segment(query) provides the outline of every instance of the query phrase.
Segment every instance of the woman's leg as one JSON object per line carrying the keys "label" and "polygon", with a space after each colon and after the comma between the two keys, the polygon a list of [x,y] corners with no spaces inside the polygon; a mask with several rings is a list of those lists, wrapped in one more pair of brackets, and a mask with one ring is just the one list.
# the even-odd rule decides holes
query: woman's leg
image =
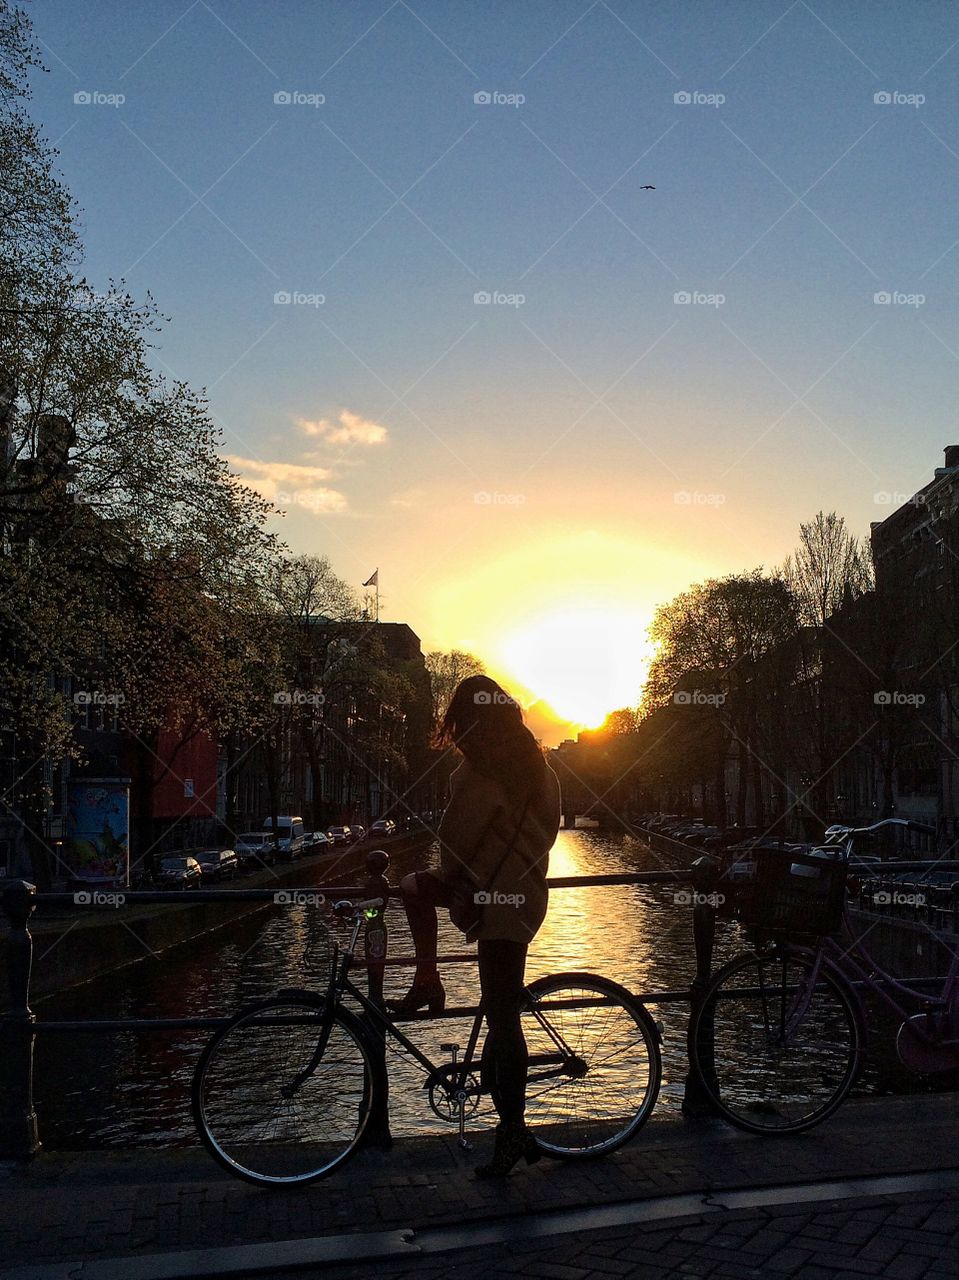
{"label": "woman's leg", "polygon": [[507,1124],[523,1122],[529,1057],[521,1022],[521,1015],[527,945],[502,939],[478,942],[479,974],[488,1030],[482,1058],[482,1072],[501,1120]]}
{"label": "woman's leg", "polygon": [[436,961],[438,931],[437,906],[445,904],[447,896],[445,886],[428,872],[416,872],[403,877],[400,884],[417,961],[414,983],[418,985],[438,983],[438,974]]}

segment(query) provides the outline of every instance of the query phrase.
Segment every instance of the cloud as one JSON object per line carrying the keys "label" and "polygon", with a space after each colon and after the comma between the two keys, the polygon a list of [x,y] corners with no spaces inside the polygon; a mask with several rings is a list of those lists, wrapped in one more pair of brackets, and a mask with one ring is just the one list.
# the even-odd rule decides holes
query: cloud
{"label": "cloud", "polygon": [[338,415],[339,426],[327,419],[312,420],[299,416],[294,420],[299,429],[308,436],[322,438],[329,443],[336,445],[358,444],[365,445],[375,445],[385,442],[388,436],[387,429],[383,426],[344,409]]}
{"label": "cloud", "polygon": [[331,477],[330,469],[317,466],[280,462],[266,462],[234,455],[225,455],[229,465],[241,474],[249,485],[263,496],[283,508],[304,507],[318,514],[331,514],[346,511],[348,504],[343,493],[320,484]]}

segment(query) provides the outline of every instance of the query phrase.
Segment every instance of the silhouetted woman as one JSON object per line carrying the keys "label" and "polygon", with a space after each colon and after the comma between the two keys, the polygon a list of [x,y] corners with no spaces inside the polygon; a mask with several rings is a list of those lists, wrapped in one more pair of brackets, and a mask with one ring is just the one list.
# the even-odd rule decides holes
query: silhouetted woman
{"label": "silhouetted woman", "polygon": [[[442,725],[442,737],[457,748],[464,758],[452,775],[450,799],[439,828],[440,868],[405,876],[401,884],[418,962],[412,987],[404,999],[388,1002],[399,1012],[413,1012],[427,1005],[432,1013],[442,1011],[446,996],[437,971],[437,905],[449,906],[451,919],[478,947],[479,975],[488,1028],[482,1056],[482,1075],[500,1117],[492,1162],[477,1169],[478,1176],[505,1176],[523,1155],[529,1163],[539,1158],[539,1148],[524,1122],[528,1053],[520,1017],[527,949],[546,916],[548,855],[558,832],[560,817],[560,784],[523,720],[519,705],[488,676],[472,676],[460,683],[451,700]],[[493,898],[485,904],[474,902],[476,893]]]}

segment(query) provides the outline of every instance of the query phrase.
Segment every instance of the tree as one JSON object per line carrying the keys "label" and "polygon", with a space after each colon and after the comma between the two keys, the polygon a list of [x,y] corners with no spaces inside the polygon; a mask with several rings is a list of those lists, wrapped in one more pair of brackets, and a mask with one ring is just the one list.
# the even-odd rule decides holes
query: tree
{"label": "tree", "polygon": [[643,692],[643,717],[671,706],[674,723],[684,724],[698,741],[706,735],[712,746],[712,779],[702,781],[714,790],[717,821],[726,822],[725,777],[727,759],[732,755],[738,762],[737,822],[745,824],[750,790],[754,811],[761,822],[769,797],[769,784],[764,785],[764,768],[768,777],[776,776],[774,765],[765,752],[759,712],[765,698],[784,678],[776,657],[796,633],[796,614],[792,594],[782,579],[757,570],[697,585],[657,609],[649,634],[657,649]]}
{"label": "tree", "polygon": [[639,712],[634,708],[623,708],[608,713],[601,727],[601,732],[611,737],[623,736],[636,731],[640,722]]}
{"label": "tree", "polygon": [[810,792],[809,808],[824,820],[830,815],[833,768],[841,753],[837,735],[839,718],[838,707],[844,692],[832,683],[837,671],[845,669],[845,664],[830,661],[827,651],[842,642],[833,628],[834,615],[863,598],[873,587],[874,578],[870,548],[849,532],[842,516],[819,511],[812,521],[800,524],[800,542],[793,554],[786,558],[781,573],[796,601],[800,629],[797,634],[797,667],[791,713],[792,725],[800,732],[792,734],[794,767]]}
{"label": "tree", "polygon": [[454,692],[461,681],[473,675],[483,674],[485,670],[483,663],[471,653],[454,649],[448,652],[434,651],[426,653],[426,665],[430,676],[432,700],[433,722],[435,727],[440,724]]}
{"label": "tree", "polygon": [[800,624],[816,627],[823,626],[831,614],[843,604],[862,595],[873,587],[872,563],[869,548],[847,530],[844,518],[831,511],[828,515],[819,511],[812,521],[800,524],[800,542],[793,554],[787,557],[779,574],[792,592],[797,602]]}
{"label": "tree", "polygon": [[51,876],[41,837],[49,761],[77,753],[71,693],[96,676],[122,703],[124,724],[148,758],[163,726],[184,734],[221,732],[247,704],[237,681],[249,676],[249,662],[235,660],[246,617],[261,610],[264,582],[278,549],[264,522],[272,506],[239,482],[219,455],[221,439],[201,399],[182,383],[169,383],[155,374],[148,361],[148,336],[158,322],[152,302],[140,305],[119,284],[100,295],[76,271],[80,246],[71,199],[53,169],[54,156],[25,114],[26,74],[38,61],[25,16],[0,0],[0,487],[0,698],[8,744],[6,806],[31,835],[36,879],[45,886]]}

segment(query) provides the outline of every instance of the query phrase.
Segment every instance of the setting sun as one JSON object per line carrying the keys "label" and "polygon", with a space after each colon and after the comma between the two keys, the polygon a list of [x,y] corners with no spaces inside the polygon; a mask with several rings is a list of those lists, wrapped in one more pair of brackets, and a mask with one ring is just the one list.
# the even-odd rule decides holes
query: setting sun
{"label": "setting sun", "polygon": [[691,581],[706,568],[702,556],[695,559],[678,546],[638,537],[616,536],[602,529],[560,530],[545,528],[540,535],[509,544],[504,541],[485,543],[483,556],[455,564],[455,571],[435,575],[424,628],[431,636],[430,648],[462,648],[479,656],[489,672],[523,703],[534,732],[551,746],[582,728],[597,727],[610,711],[638,704],[652,655],[647,634],[658,601],[667,598],[672,584]]}
{"label": "setting sun", "polygon": [[549,705],[561,719],[585,728],[598,727],[610,711],[637,703],[649,658],[643,637],[649,619],[635,611],[597,608],[555,611],[504,637],[501,647],[502,662],[508,674]]}

